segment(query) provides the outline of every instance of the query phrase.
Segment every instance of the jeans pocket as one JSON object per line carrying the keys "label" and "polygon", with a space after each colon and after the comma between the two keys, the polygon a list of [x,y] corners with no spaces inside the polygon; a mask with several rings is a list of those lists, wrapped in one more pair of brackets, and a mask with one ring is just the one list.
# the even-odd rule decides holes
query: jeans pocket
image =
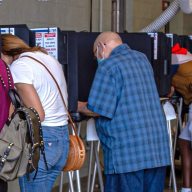
{"label": "jeans pocket", "polygon": [[45,152],[47,162],[48,166],[48,168],[53,167],[59,160],[62,154],[62,146],[61,141],[58,140],[60,139],[52,138],[44,138]]}

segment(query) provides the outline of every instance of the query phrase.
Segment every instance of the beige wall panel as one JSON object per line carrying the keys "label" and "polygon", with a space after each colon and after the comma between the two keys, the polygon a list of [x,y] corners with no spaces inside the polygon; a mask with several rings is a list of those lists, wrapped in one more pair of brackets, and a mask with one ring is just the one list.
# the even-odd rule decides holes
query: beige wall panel
{"label": "beige wall panel", "polygon": [[178,15],[174,15],[176,16],[170,21],[170,33],[174,33],[179,35],[183,34],[183,14],[181,11],[176,14]]}
{"label": "beige wall panel", "polygon": [[[50,0],[47,2],[38,2],[38,0],[5,0],[0,7],[0,25],[13,24],[28,24],[29,28],[42,27],[46,27],[55,26],[59,27],[63,30],[88,31],[90,30],[90,0]],[[111,30],[111,0],[104,0],[103,3],[103,30]],[[92,19],[93,17],[92,26],[93,31],[99,31],[99,0],[93,0]]]}
{"label": "beige wall panel", "polygon": [[111,0],[103,0],[104,4],[103,15],[103,31],[107,31],[111,30],[111,19],[112,9],[112,5]]}
{"label": "beige wall panel", "polygon": [[125,9],[125,30],[128,32],[132,32],[133,30],[133,1],[135,0],[126,0]]}
{"label": "beige wall panel", "polygon": [[[62,30],[73,30],[80,31],[84,30],[89,31],[90,29],[90,0],[51,0],[48,2],[39,2],[36,0],[17,0],[17,4],[13,6],[12,1],[10,0],[5,0],[0,8],[0,24],[19,24],[23,23],[27,24],[30,28],[39,27],[59,26]],[[103,30],[111,30],[111,0],[104,0],[103,3],[103,12],[102,10],[103,18]],[[92,23],[92,27],[93,31],[99,31],[99,0],[93,0],[93,5],[92,16],[93,20]]]}
{"label": "beige wall panel", "polygon": [[183,34],[190,35],[192,35],[192,15],[190,14],[191,15],[184,14],[183,17]]}
{"label": "beige wall panel", "polygon": [[[143,28],[150,24],[152,22],[159,17],[162,12],[162,6],[161,1],[157,0],[134,0],[133,3],[133,10],[132,31],[136,31],[135,32],[139,31]],[[170,23],[170,33],[181,34],[187,35],[192,33],[192,14],[189,15],[183,14],[180,10],[169,23]],[[161,27],[163,28],[158,31],[164,31],[164,27]]]}
{"label": "beige wall panel", "polygon": [[[38,2],[38,0],[4,0],[0,8],[0,24],[27,24],[29,28],[44,27],[49,27],[56,26],[64,30],[86,31],[90,31],[90,12],[90,0],[50,0],[47,2]],[[162,12],[162,6],[160,0],[126,0],[125,13],[125,30],[131,32],[136,32],[140,30],[148,25],[156,19]],[[183,15],[180,11],[170,22],[170,32],[178,34],[192,34],[192,15]],[[111,4],[112,0],[103,0],[103,9],[102,30],[104,31],[111,30]],[[99,4],[100,0],[93,0],[92,19],[92,31],[99,31]],[[163,32],[163,29],[159,30]]]}
{"label": "beige wall panel", "polygon": [[[102,13],[103,17],[102,22],[103,23],[102,26],[102,31],[106,31],[111,30],[111,0],[103,0],[103,8]],[[99,8],[100,8],[99,0],[93,0],[92,19],[93,17],[92,23],[93,27],[92,25],[92,31],[95,32],[99,32],[99,24],[100,12]]]}
{"label": "beige wall panel", "polygon": [[140,30],[148,25],[158,17],[161,13],[162,6],[161,5],[161,1],[157,0],[134,0],[133,7],[133,31],[140,31]]}

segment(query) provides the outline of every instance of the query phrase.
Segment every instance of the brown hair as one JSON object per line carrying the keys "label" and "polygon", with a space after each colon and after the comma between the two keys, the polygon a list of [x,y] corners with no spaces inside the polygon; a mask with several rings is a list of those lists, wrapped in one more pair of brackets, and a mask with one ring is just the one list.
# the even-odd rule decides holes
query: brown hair
{"label": "brown hair", "polygon": [[40,51],[46,54],[47,54],[46,50],[44,48],[37,46],[31,47],[26,44],[23,40],[16,36],[11,34],[1,34],[1,39],[2,45],[1,50],[4,55],[6,55],[13,56],[18,55],[25,52],[31,52]]}

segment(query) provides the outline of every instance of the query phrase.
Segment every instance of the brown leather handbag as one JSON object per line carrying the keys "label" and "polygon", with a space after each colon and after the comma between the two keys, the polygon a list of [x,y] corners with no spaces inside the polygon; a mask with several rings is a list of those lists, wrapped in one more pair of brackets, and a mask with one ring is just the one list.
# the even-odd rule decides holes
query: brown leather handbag
{"label": "brown leather handbag", "polygon": [[84,144],[82,140],[78,135],[77,133],[77,129],[75,123],[74,123],[65,103],[64,98],[61,91],[59,86],[56,80],[48,68],[40,61],[30,56],[21,56],[24,57],[28,57],[34,60],[39,63],[46,69],[53,79],[58,89],[62,99],[63,103],[68,115],[70,124],[74,133],[74,135],[71,134],[69,137],[70,140],[68,157],[65,165],[63,171],[73,171],[78,170],[83,166],[85,159],[86,153]]}

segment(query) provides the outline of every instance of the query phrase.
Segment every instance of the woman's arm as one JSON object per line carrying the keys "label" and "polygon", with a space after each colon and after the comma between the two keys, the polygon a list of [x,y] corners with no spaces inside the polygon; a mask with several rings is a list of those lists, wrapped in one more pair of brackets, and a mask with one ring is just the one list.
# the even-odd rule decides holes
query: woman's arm
{"label": "woman's arm", "polygon": [[36,109],[40,117],[41,122],[44,121],[45,115],[44,109],[43,108],[39,97],[33,85],[31,84],[20,83],[16,83],[15,86],[19,95],[20,96],[23,103],[26,107],[32,107]]}

